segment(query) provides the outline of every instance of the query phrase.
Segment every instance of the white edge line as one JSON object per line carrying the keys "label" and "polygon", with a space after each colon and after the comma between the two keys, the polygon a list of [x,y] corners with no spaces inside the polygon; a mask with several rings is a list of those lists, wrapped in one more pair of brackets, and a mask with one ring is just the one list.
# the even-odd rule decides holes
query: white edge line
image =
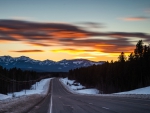
{"label": "white edge line", "polygon": [[[51,96],[50,100],[51,98],[50,103],[50,107],[49,111],[51,112],[48,113],[52,113],[52,88],[51,91]],[[51,89],[53,85],[54,84],[52,84]]]}
{"label": "white edge line", "polygon": [[51,97],[50,108],[50,113],[52,113],[52,95],[51,93]]}

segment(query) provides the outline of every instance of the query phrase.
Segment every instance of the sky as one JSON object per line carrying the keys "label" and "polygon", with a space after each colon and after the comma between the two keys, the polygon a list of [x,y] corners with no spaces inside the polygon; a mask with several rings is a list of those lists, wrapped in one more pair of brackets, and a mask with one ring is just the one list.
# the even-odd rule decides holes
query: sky
{"label": "sky", "polygon": [[124,52],[127,57],[132,51],[134,51],[136,43],[140,40],[143,40],[144,44],[150,44],[150,0],[1,0],[0,3],[0,56],[9,55],[13,57],[27,56],[33,59],[40,60],[44,60],[48,59],[56,61],[59,61],[63,59],[75,59],[80,58],[87,59],[95,61],[106,61],[117,60],[120,53]]}

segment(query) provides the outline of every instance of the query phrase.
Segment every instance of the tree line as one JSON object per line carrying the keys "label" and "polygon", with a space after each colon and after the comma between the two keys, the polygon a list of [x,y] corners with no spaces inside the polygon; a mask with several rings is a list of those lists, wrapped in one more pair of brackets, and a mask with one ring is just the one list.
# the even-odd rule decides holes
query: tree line
{"label": "tree line", "polygon": [[0,68],[0,93],[3,94],[11,93],[20,91],[24,89],[30,89],[32,85],[44,78],[50,77],[45,75],[49,75],[46,73],[38,73],[34,71],[24,70],[24,71],[19,68],[13,68],[9,69],[3,68],[1,65]]}
{"label": "tree line", "polygon": [[87,87],[94,87],[98,88],[101,92],[102,93],[113,93],[131,90],[138,88],[145,87],[150,85],[150,45],[144,45],[143,41],[141,40],[139,40],[135,47],[134,52],[131,53],[127,58],[123,51],[121,53],[118,58],[118,61],[112,62],[114,61],[108,62],[108,61],[105,63],[101,65],[95,65],[87,67],[83,67],[72,70],[69,71],[68,79],[74,79]]}

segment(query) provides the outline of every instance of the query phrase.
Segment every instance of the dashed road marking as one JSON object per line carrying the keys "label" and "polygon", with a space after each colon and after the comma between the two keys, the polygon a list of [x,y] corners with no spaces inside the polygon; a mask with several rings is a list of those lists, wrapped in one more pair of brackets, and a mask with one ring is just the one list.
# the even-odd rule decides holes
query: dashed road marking
{"label": "dashed road marking", "polygon": [[105,109],[109,109],[110,108],[104,107],[101,108]]}
{"label": "dashed road marking", "polygon": [[[51,89],[52,87],[51,91],[51,95],[50,102],[50,106],[49,113],[52,113],[52,94],[53,88],[53,84],[51,84]],[[53,82],[52,81],[52,83],[53,83]]]}

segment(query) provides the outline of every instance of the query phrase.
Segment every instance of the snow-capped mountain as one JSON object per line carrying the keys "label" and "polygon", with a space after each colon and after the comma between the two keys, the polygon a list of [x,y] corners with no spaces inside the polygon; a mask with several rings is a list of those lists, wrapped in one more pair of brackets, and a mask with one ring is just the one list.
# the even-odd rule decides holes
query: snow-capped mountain
{"label": "snow-capped mountain", "polygon": [[51,60],[47,60],[49,59],[43,61],[31,59],[31,58],[25,56],[15,57],[14,58],[10,56],[0,56],[0,65],[8,69],[11,68],[15,67],[20,68],[26,70],[31,70],[40,71],[45,72],[43,71],[50,72],[66,72],[70,70],[71,69],[73,69],[81,67],[85,67],[90,66],[95,64],[96,65],[100,65],[104,63],[104,61],[102,61],[96,62],[84,59],[80,59],[66,60],[66,59],[56,62]]}

